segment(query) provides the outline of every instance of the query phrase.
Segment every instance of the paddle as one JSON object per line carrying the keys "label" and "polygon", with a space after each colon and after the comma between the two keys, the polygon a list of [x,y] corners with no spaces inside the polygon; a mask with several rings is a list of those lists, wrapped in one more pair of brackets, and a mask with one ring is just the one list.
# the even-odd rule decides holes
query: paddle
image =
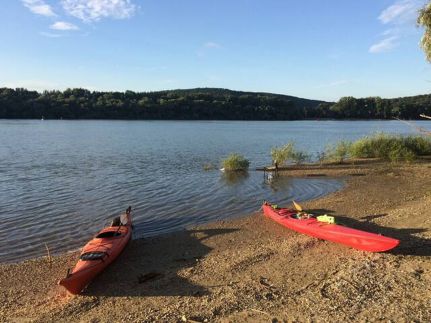
{"label": "paddle", "polygon": [[303,209],[299,204],[294,201],[291,202],[293,203],[295,210],[296,210],[300,212],[304,211],[303,210]]}

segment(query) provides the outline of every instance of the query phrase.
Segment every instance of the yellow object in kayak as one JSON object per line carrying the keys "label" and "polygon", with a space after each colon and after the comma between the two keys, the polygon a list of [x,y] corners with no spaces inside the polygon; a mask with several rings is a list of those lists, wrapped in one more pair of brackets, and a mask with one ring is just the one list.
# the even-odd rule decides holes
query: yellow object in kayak
{"label": "yellow object in kayak", "polygon": [[295,209],[298,211],[302,212],[303,210],[302,206],[301,206],[297,203],[294,201],[292,201],[293,204]]}
{"label": "yellow object in kayak", "polygon": [[329,216],[326,214],[324,215],[318,216],[316,217],[317,221],[326,223],[331,224],[335,224],[335,218],[333,216]]}

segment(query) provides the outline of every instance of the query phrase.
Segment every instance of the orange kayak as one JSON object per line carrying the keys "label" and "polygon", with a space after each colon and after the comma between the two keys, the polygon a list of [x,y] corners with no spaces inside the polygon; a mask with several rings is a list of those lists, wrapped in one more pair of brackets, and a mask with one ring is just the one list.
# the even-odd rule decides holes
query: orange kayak
{"label": "orange kayak", "polygon": [[103,229],[90,241],[82,249],[79,260],[73,269],[68,271],[68,275],[57,283],[63,286],[72,294],[78,294],[101,272],[111,263],[115,260],[125,247],[128,242],[131,238],[132,232],[131,207],[129,207],[124,214],[114,220],[110,226]]}
{"label": "orange kayak", "polygon": [[346,227],[332,223],[328,223],[320,222],[318,216],[317,218],[311,215],[304,213],[308,217],[304,218],[298,218],[298,215],[302,215],[298,211],[286,208],[280,208],[265,202],[262,207],[265,216],[288,228],[307,235],[326,240],[346,245],[354,248],[360,250],[372,252],[381,252],[390,250],[394,248],[399,244],[399,240],[381,235]]}

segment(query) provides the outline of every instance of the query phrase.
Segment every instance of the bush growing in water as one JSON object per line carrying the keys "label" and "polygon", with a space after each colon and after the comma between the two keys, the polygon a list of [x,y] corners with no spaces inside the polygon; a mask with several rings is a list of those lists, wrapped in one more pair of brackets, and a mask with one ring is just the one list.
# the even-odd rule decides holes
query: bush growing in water
{"label": "bush growing in water", "polygon": [[398,136],[383,134],[377,134],[373,136],[367,136],[352,143],[350,150],[351,157],[356,158],[381,158],[386,160],[395,161],[403,160],[408,161],[412,161],[418,156],[431,155],[431,139],[420,136]]}
{"label": "bush growing in water", "polygon": [[241,155],[233,153],[229,155],[226,159],[222,161],[222,167],[227,171],[244,171],[248,169],[249,165],[249,161],[246,159]]}
{"label": "bush growing in water", "polygon": [[271,149],[271,157],[273,161],[277,161],[278,165],[282,165],[286,164],[289,159],[291,159],[294,152],[294,142],[290,142],[285,145],[281,147],[275,147]]}
{"label": "bush growing in water", "polygon": [[302,151],[300,151],[296,150],[293,142],[290,142],[285,145],[281,147],[275,147],[271,149],[271,157],[273,161],[277,161],[278,165],[285,165],[287,164],[289,160],[295,162],[296,164],[300,164],[309,159],[310,157],[309,155]]}

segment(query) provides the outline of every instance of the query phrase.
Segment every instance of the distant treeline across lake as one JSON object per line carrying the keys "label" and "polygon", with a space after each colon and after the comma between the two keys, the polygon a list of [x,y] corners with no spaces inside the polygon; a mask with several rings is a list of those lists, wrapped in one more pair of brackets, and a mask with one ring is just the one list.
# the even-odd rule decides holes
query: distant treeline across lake
{"label": "distant treeline across lake", "polygon": [[421,113],[431,115],[431,94],[391,99],[383,99],[379,97],[356,98],[350,97],[343,97],[337,102],[329,102],[313,100],[278,94],[234,91],[214,88],[201,88],[185,90],[175,90],[152,92],[105,92],[91,91],[84,89],[68,89],[64,91],[45,91],[41,93],[20,88],[15,89],[5,88],[0,88],[0,118],[5,119],[90,119],[160,120],[292,120],[315,119],[418,119]]}

